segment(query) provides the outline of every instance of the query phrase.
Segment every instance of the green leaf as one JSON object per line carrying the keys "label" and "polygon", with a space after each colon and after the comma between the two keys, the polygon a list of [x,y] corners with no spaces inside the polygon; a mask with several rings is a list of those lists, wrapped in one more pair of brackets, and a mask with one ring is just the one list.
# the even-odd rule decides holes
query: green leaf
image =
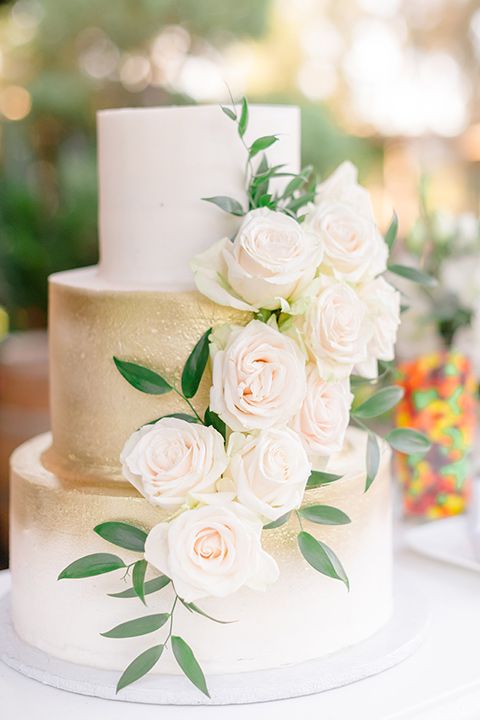
{"label": "green leaf", "polygon": [[426,436],[420,432],[410,428],[396,428],[387,433],[384,439],[395,449],[406,454],[425,453],[430,449],[431,445]]}
{"label": "green leaf", "polygon": [[391,252],[397,236],[398,230],[398,217],[395,211],[394,211],[392,219],[388,228],[385,235],[385,241],[387,245],[389,250],[389,255]]}
{"label": "green leaf", "polygon": [[216,413],[210,410],[210,407],[208,407],[205,412],[204,419],[205,425],[212,427],[220,433],[225,441],[226,437],[226,425]]}
{"label": "green leaf", "polygon": [[198,389],[209,358],[209,337],[212,332],[212,328],[209,328],[202,336],[195,346],[187,360],[182,373],[181,382],[182,391],[185,397],[189,399],[194,397]]}
{"label": "green leaf", "polygon": [[242,99],[242,106],[239,123],[238,124],[238,132],[241,138],[243,137],[247,128],[248,124],[249,114],[248,109],[248,105],[247,101],[244,96]]}
{"label": "green leaf", "polygon": [[194,612],[214,622],[221,624],[230,624],[237,621],[225,621],[219,620],[209,615],[203,611],[196,605],[192,602],[188,603],[179,597],[181,602],[190,612]]}
{"label": "green leaf", "polygon": [[122,568],[126,567],[125,563],[116,555],[104,553],[97,553],[85,556],[75,561],[62,571],[58,577],[58,580],[63,579],[74,579],[94,576],[110,572]]}
{"label": "green leaf", "polygon": [[139,636],[152,633],[163,627],[170,617],[170,613],[162,613],[160,614],[154,614],[137,618],[118,625],[105,633],[100,633],[103,637],[120,639]]}
{"label": "green leaf", "polygon": [[353,410],[351,412],[352,416],[362,418],[372,418],[380,416],[392,409],[404,396],[404,389],[398,386],[388,386],[375,393]]}
{"label": "green leaf", "polygon": [[303,195],[298,198],[294,198],[287,204],[287,208],[293,212],[295,212],[302,207],[312,201],[314,201],[316,193],[313,191]]}
{"label": "green leaf", "polygon": [[273,135],[266,135],[268,136],[263,136],[254,141],[249,150],[249,158],[251,159],[257,155],[260,152],[268,148],[278,141],[277,137]]}
{"label": "green leaf", "polygon": [[107,541],[122,548],[136,552],[144,552],[145,541],[147,537],[147,533],[140,529],[127,523],[110,521],[96,526],[94,530],[97,534]]}
{"label": "green leaf", "polygon": [[203,693],[210,698],[204,675],[191,649],[183,639],[177,636],[171,636],[172,651],[179,666],[190,681]]}
{"label": "green leaf", "polygon": [[174,413],[165,415],[150,422],[144,425],[151,425],[157,422],[162,419],[169,418],[174,418],[182,420],[186,422],[193,423],[198,423],[198,419],[194,416],[183,413]]}
{"label": "green leaf", "polygon": [[290,511],[280,517],[276,520],[271,522],[266,525],[263,526],[263,530],[268,530],[277,528],[287,523],[291,515],[291,511]]}
{"label": "green leaf", "polygon": [[236,199],[226,196],[216,196],[208,198],[202,198],[203,201],[209,202],[217,206],[226,212],[235,216],[243,216],[246,214],[242,206]]}
{"label": "green leaf", "polygon": [[310,521],[318,524],[329,525],[342,525],[349,524],[351,521],[349,517],[343,512],[337,508],[325,505],[316,505],[303,508],[298,511],[301,516]]}
{"label": "green leaf", "polygon": [[376,477],[378,471],[380,459],[380,451],[377,439],[373,433],[369,432],[368,434],[366,454],[366,466],[367,474],[365,492],[368,490]]}
{"label": "green leaf", "polygon": [[117,693],[125,687],[133,683],[148,673],[153,668],[160,658],[164,648],[164,644],[160,645],[154,646],[145,651],[132,661],[123,673],[118,682],[116,690]]}
{"label": "green leaf", "polygon": [[146,605],[145,598],[145,593],[144,589],[145,585],[145,576],[148,565],[146,560],[143,559],[136,562],[133,568],[132,577],[133,588],[138,597],[140,598],[144,605]]}
{"label": "green leaf", "polygon": [[172,391],[172,386],[166,380],[157,373],[149,369],[131,362],[126,362],[114,357],[113,359],[117,368],[124,378],[136,389],[147,394],[156,395],[161,395]]}
{"label": "green leaf", "polygon": [[314,488],[322,486],[336,481],[342,478],[344,476],[324,472],[316,471],[312,471],[307,482],[307,488]]}
{"label": "green leaf", "polygon": [[342,565],[333,551],[323,543],[317,540],[307,532],[303,531],[298,534],[298,542],[301,553],[307,562],[317,571],[332,578],[342,581],[349,590],[349,581]]}
{"label": "green leaf", "polygon": [[408,266],[393,264],[386,267],[391,272],[423,286],[432,287],[438,284],[436,279],[432,276],[418,269]]}
{"label": "green leaf", "polygon": [[231,109],[225,106],[220,105],[221,109],[231,120],[235,121],[237,120],[237,116],[235,112]]}
{"label": "green leaf", "polygon": [[[151,594],[161,590],[165,587],[171,582],[169,578],[163,575],[148,581],[144,585],[144,595]],[[139,597],[133,587],[119,593],[108,594],[110,597],[123,598],[133,598]]]}

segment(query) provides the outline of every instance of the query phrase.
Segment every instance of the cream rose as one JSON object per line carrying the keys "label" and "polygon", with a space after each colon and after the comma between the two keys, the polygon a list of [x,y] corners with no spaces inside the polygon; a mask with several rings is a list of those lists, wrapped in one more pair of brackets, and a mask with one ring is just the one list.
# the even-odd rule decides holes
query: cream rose
{"label": "cream rose", "polygon": [[189,602],[208,596],[225,597],[245,585],[254,589],[264,590],[278,578],[279,572],[277,564],[272,557],[262,550],[260,539],[262,530],[262,523],[259,517],[238,503],[231,502],[221,506],[203,506],[184,512],[170,522],[160,523],[151,530],[145,543],[145,559],[154,567],[171,579],[179,596]]}
{"label": "cream rose", "polygon": [[356,283],[369,280],[386,270],[388,254],[388,248],[383,238],[378,231],[373,221],[361,215],[345,203],[326,201],[311,209],[305,221],[317,232],[322,240],[324,248],[324,255],[322,267],[326,271],[332,273],[336,279]]}
{"label": "cream rose", "polygon": [[395,356],[394,346],[396,341],[397,332],[400,322],[400,293],[383,278],[376,279],[358,288],[358,294],[363,300],[373,320],[373,334],[367,346],[367,360],[357,365],[357,372],[366,377],[377,377],[377,360],[391,361]]}
{"label": "cream rose", "polygon": [[354,397],[349,390],[346,381],[340,382],[326,382],[320,377],[316,364],[310,363],[307,367],[307,394],[300,410],[292,419],[289,425],[299,437],[306,452],[309,457],[328,456],[340,451],[343,446],[346,430],[348,426],[350,417],[350,408]]}
{"label": "cream rose", "polygon": [[121,454],[122,469],[124,475],[150,503],[175,512],[190,498],[201,499],[202,494],[215,493],[216,483],[227,466],[227,460],[222,435],[212,428],[174,418],[164,418],[151,425],[144,426],[128,439]]}
{"label": "cream rose", "polygon": [[319,236],[287,215],[263,207],[250,212],[245,216],[233,243],[225,239],[220,241],[204,253],[194,258],[191,263],[199,290],[215,302],[245,310],[264,308],[289,310],[289,300],[301,291],[313,278],[322,258],[322,246]]}
{"label": "cream rose", "polygon": [[215,346],[215,333],[211,344],[212,367],[212,385],[210,393],[210,406],[232,430],[240,431],[262,429],[286,424],[291,416],[300,408],[306,393],[305,359],[296,343],[274,328],[254,319],[245,328],[233,328],[223,350]]}
{"label": "cream rose", "polygon": [[366,188],[358,184],[357,178],[358,174],[357,168],[350,161],[345,161],[322,183],[317,186],[316,193],[315,204],[319,205],[325,202],[337,201],[348,204],[354,211],[366,219],[373,221],[374,218],[369,193]]}
{"label": "cream rose", "polygon": [[261,431],[258,436],[247,436],[234,432],[230,438],[227,453],[231,458],[221,483],[228,490],[232,489],[236,492],[239,502],[272,522],[300,505],[304,494],[306,484],[311,472],[311,466],[298,435],[290,429],[271,429]]}
{"label": "cream rose", "polygon": [[320,376],[326,380],[345,378],[349,376],[355,364],[363,362],[367,359],[367,345],[371,338],[373,330],[372,323],[366,312],[366,306],[353,289],[345,283],[324,276],[319,279],[319,289],[316,299],[310,304],[303,321],[299,321],[300,333],[317,364]]}

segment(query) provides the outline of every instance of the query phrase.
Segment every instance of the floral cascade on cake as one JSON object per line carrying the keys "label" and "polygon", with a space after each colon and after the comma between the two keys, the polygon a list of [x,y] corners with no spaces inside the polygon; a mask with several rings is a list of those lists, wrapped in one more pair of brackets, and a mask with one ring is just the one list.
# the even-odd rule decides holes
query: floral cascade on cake
{"label": "floral cascade on cake", "polygon": [[[150,634],[166,626],[164,642],[149,647],[128,666],[118,682],[117,691],[144,676],[157,662],[168,644],[180,668],[198,689],[209,695],[204,675],[189,644],[174,632],[174,611],[179,602],[193,613],[205,614],[195,602],[210,596],[224,598],[244,586],[264,592],[280,575],[276,560],[262,549],[262,532],[274,532],[295,513],[298,520],[299,563],[305,561],[317,571],[350,587],[347,575],[335,552],[308,532],[308,523],[343,526],[351,521],[341,509],[325,505],[304,505],[305,492],[339,480],[340,476],[328,472],[328,459],[342,449],[349,419],[368,432],[365,492],[374,480],[381,460],[377,436],[364,422],[388,411],[402,398],[403,390],[395,385],[383,387],[351,411],[354,384],[376,384],[389,372],[400,315],[400,294],[382,277],[398,229],[395,216],[384,239],[376,227],[367,190],[358,185],[356,169],[346,162],[322,184],[317,184],[310,167],[295,176],[269,164],[265,151],[278,140],[276,136],[264,136],[247,146],[243,139],[248,122],[248,105],[244,98],[240,108],[221,108],[236,125],[247,156],[246,178],[248,209],[235,198],[220,196],[203,199],[240,218],[236,236],[220,239],[190,262],[198,289],[215,303],[245,311],[245,324],[212,327],[198,340],[182,370],[171,377],[115,356],[114,361],[119,372],[136,390],[153,395],[176,393],[185,401],[185,413],[175,413],[150,421],[127,439],[120,459],[125,478],[152,504],[170,515],[148,531],[114,519],[93,528],[108,543],[139,553],[139,559],[128,566],[118,555],[101,552],[78,559],[63,570],[58,579],[83,578],[122,569],[132,580],[131,587],[114,595],[119,598],[138,597],[146,606],[148,595],[171,585],[175,596],[170,612],[145,615],[119,625],[102,634],[113,639]],[[423,452],[429,448],[424,435],[404,427],[390,431],[384,439],[403,453]],[[195,407],[195,396],[205,372],[211,369],[210,405],[202,415]],[[148,565],[160,574],[146,580]],[[390,266],[389,270],[402,274],[402,266]]]}

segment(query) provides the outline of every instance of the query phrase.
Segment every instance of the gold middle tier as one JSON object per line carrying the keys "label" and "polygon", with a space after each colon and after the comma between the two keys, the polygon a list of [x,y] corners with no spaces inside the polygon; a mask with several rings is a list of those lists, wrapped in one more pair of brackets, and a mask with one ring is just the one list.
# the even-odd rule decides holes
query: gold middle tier
{"label": "gold middle tier", "polygon": [[[174,391],[161,396],[148,395],[136,390],[121,376],[114,363],[113,357],[147,366],[163,375],[168,381],[179,380],[186,360],[200,337],[209,327],[229,323],[245,323],[249,318],[248,314],[217,306],[196,291],[164,292],[149,290],[103,288],[96,284],[94,269],[88,269],[51,276],[50,285],[51,413],[53,437],[52,447],[44,454],[43,462],[50,471],[72,478],[94,479],[107,476],[115,480],[121,478],[119,456],[127,438],[143,424],[173,412],[189,412],[188,404]],[[200,414],[208,407],[210,379],[208,369],[193,403]]]}

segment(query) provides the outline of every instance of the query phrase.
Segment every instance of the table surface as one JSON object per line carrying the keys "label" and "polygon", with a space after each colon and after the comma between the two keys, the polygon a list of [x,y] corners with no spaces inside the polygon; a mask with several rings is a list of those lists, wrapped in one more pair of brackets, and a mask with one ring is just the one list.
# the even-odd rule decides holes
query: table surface
{"label": "table surface", "polygon": [[[289,719],[293,717],[314,718],[330,720],[480,720],[480,572],[463,568],[418,555],[404,547],[401,531],[397,538],[396,569],[403,586],[426,602],[430,616],[430,627],[424,642],[414,654],[400,664],[377,675],[344,687],[305,697],[252,705],[221,707],[191,707],[140,705],[75,695],[40,684],[21,675],[0,662],[0,717],[4,720],[49,720],[53,717],[67,716],[69,720],[123,720],[141,716],[143,720],[223,720],[227,712],[229,720]],[[0,596],[9,589],[8,572],[0,572]]]}

